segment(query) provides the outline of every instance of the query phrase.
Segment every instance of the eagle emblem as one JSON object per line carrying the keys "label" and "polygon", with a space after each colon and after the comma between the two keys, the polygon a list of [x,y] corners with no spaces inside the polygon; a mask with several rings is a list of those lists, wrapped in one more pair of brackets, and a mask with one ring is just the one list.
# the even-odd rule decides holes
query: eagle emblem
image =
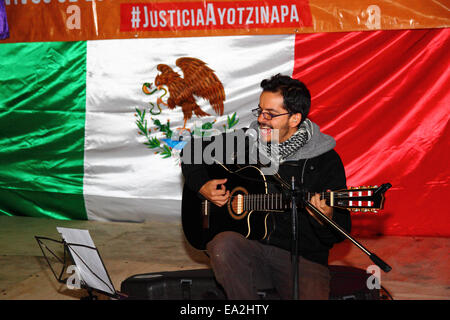
{"label": "eagle emblem", "polygon": [[223,115],[224,111],[225,92],[221,82],[212,69],[207,66],[206,63],[199,59],[190,57],[184,57],[176,59],[176,64],[183,72],[183,78],[169,66],[165,64],[157,64],[157,70],[161,72],[155,78],[154,84],[159,90],[163,85],[167,86],[170,96],[165,103],[159,97],[157,103],[166,105],[170,110],[180,106],[184,116],[184,122],[183,131],[186,127],[186,123],[194,114],[198,117],[208,116],[211,115],[202,110],[196,101],[195,96],[200,97],[208,101],[216,114]]}
{"label": "eagle emblem", "polygon": [[[202,98],[208,101],[217,115],[223,116],[224,112],[225,91],[222,84],[212,69],[208,67],[206,63],[196,58],[183,57],[176,60],[176,64],[182,71],[183,77],[166,64],[158,64],[157,69],[160,73],[154,78],[154,83],[146,82],[142,84],[142,92],[148,96],[156,97],[156,104],[149,102],[150,106],[142,108],[136,107],[134,116],[138,130],[138,134],[145,137],[143,144],[149,149],[165,158],[174,158],[179,165],[181,151],[187,142],[180,133],[185,130],[189,132],[191,137],[204,137],[218,134],[232,130],[240,122],[236,112],[228,116],[225,123],[215,120],[193,125],[192,130],[186,128],[186,123],[194,114],[198,117],[210,116],[197,105],[196,99]],[[163,112],[161,105],[166,105],[170,110],[180,106],[184,116],[184,126],[175,131],[171,126],[170,119],[157,119]],[[169,98],[164,102],[162,98],[169,93]]]}

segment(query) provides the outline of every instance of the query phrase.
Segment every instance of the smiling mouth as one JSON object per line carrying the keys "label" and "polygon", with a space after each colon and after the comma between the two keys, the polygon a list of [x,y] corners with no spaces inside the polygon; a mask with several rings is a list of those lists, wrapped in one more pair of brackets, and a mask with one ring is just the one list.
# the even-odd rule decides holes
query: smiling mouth
{"label": "smiling mouth", "polygon": [[259,130],[261,135],[266,137],[271,135],[272,129],[271,127],[264,126],[260,126]]}

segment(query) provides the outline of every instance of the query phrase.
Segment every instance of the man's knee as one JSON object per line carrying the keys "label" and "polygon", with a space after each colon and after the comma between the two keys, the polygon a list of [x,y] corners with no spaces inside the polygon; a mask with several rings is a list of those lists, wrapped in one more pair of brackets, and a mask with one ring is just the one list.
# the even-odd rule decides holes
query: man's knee
{"label": "man's knee", "polygon": [[237,254],[242,247],[244,241],[248,240],[239,233],[229,231],[225,231],[218,234],[207,244],[207,250],[210,258],[218,262],[226,262],[228,259]]}

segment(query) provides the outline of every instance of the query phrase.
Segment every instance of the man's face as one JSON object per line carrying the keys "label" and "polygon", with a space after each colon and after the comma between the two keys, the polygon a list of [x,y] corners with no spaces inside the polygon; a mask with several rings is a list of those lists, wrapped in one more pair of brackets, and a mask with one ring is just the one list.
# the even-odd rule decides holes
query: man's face
{"label": "man's face", "polygon": [[[286,141],[297,131],[297,127],[301,119],[301,114],[298,113],[293,115],[286,113],[288,112],[283,106],[283,97],[280,93],[264,91],[261,95],[259,105],[262,111],[258,118],[259,127],[260,129],[261,139],[266,142],[270,142],[276,135],[272,136],[273,130],[278,130],[278,143]],[[277,117],[274,117],[270,120],[265,119],[263,113],[269,113]]]}

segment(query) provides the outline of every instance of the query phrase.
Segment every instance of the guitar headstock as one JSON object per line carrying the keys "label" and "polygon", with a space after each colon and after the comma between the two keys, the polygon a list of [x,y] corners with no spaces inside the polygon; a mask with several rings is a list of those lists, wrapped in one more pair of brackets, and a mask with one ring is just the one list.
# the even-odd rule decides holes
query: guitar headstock
{"label": "guitar headstock", "polygon": [[339,190],[332,192],[333,199],[330,199],[333,207],[336,207],[348,209],[353,212],[378,212],[378,210],[383,209],[385,199],[384,194],[392,185],[389,182],[380,186],[367,186],[353,187],[346,189]]}

